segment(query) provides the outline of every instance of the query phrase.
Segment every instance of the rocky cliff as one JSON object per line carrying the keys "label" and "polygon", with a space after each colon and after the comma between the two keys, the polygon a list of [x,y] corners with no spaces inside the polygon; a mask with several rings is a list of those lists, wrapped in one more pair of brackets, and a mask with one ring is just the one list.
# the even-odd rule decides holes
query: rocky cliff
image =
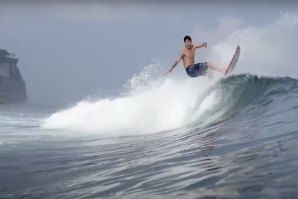
{"label": "rocky cliff", "polygon": [[5,50],[0,49],[0,104],[7,103],[21,103],[26,101],[27,99],[26,87],[20,72],[17,66],[18,59],[14,58],[14,55],[9,53]]}

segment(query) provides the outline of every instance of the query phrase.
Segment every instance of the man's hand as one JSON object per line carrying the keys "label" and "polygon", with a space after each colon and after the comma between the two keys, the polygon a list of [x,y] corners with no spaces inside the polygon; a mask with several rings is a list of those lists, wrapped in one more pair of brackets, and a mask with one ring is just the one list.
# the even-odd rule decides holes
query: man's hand
{"label": "man's hand", "polygon": [[169,70],[165,72],[163,76],[165,76],[169,74],[170,72],[171,74],[171,70]]}
{"label": "man's hand", "polygon": [[204,42],[203,45],[203,47],[207,48],[207,42]]}

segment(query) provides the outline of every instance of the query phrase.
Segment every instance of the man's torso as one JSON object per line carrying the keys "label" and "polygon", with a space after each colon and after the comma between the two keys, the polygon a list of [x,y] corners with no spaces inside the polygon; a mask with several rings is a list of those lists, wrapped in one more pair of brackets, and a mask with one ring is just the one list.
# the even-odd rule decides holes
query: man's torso
{"label": "man's torso", "polygon": [[193,65],[195,60],[195,48],[194,46],[190,49],[184,48],[183,51],[184,56],[183,57],[183,63],[185,68],[186,68],[190,65]]}

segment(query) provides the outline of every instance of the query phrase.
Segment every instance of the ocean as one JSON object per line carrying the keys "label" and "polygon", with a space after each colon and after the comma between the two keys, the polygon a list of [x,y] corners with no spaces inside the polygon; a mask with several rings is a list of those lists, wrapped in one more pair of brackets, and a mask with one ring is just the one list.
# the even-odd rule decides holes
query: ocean
{"label": "ocean", "polygon": [[26,198],[30,199],[87,198],[159,199],[170,198],[214,199],[221,198],[290,198],[298,198],[298,79],[287,77],[258,76],[251,74],[236,74],[229,77],[211,81],[201,78],[171,78],[160,80],[148,80],[146,76],[132,78],[124,92],[112,97],[99,97],[91,99],[85,99],[75,104],[61,107],[26,104],[22,105],[0,105],[0,199]]}

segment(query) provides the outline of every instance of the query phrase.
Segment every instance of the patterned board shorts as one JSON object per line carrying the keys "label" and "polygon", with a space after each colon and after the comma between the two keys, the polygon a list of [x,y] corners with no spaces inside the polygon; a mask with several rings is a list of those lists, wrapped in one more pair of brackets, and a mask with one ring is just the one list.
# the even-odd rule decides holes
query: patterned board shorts
{"label": "patterned board shorts", "polygon": [[207,75],[207,68],[208,70],[207,62],[202,62],[204,63],[196,63],[198,64],[189,65],[186,69],[186,73],[191,77],[196,77],[200,76]]}

